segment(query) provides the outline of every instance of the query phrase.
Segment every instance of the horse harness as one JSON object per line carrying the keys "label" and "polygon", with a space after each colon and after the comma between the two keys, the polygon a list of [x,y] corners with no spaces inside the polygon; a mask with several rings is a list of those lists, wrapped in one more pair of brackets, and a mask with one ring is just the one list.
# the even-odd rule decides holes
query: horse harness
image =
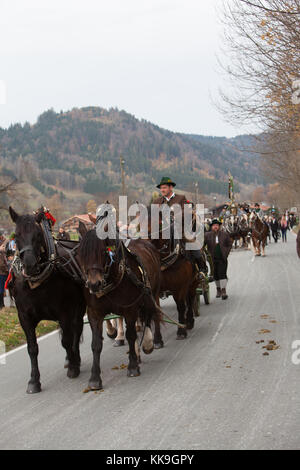
{"label": "horse harness", "polygon": [[[120,307],[129,308],[138,302],[144,295],[148,295],[152,296],[152,292],[150,282],[146,271],[141,260],[137,254],[133,252],[121,242],[119,242],[117,247],[115,253],[110,255],[110,263],[107,263],[104,268],[104,278],[101,283],[100,290],[95,294],[97,298],[102,298],[115,290],[119,286],[126,275],[133,284],[139,289],[141,289],[141,293],[130,305],[119,305]],[[136,261],[138,269],[141,274],[141,281],[130,267],[126,263],[126,252]],[[117,279],[111,280],[111,269],[117,258],[119,259],[118,270],[118,275]],[[102,271],[102,266],[94,265],[89,268],[89,270],[95,269]],[[110,247],[109,249],[108,247],[109,253],[113,253]]]}
{"label": "horse harness", "polygon": [[[75,259],[75,254],[79,244],[72,248],[68,248],[62,244],[59,240],[55,240],[51,231],[48,220],[44,218],[39,224],[42,230],[46,246],[47,256],[47,261],[39,265],[41,272],[33,276],[25,276],[23,272],[23,266],[21,258],[21,255],[27,251],[32,251],[34,250],[32,245],[27,245],[20,250],[17,250],[11,266],[11,270],[16,277],[22,277],[27,281],[29,286],[32,290],[38,287],[50,277],[55,268],[72,278],[76,282],[81,283],[85,282],[82,272]],[[58,244],[66,252],[67,256],[59,256],[57,250]],[[45,251],[42,246],[41,252]]]}

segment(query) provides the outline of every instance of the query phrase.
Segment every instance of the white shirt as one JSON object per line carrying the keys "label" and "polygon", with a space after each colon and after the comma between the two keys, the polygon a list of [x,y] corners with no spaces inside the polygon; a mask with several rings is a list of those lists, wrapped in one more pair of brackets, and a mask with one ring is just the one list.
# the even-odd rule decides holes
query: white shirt
{"label": "white shirt", "polygon": [[171,196],[169,197],[171,198],[169,198],[165,196],[164,197],[167,202],[168,202],[173,198],[175,197],[175,193],[173,192]]}

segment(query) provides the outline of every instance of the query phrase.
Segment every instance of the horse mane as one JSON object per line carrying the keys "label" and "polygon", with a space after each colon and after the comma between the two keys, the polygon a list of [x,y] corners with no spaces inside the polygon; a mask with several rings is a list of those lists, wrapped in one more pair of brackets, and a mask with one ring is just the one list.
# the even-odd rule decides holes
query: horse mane
{"label": "horse mane", "polygon": [[94,264],[101,264],[103,257],[104,252],[106,248],[106,244],[105,241],[99,239],[96,232],[96,229],[90,229],[83,238],[80,245],[80,256],[85,267],[90,266]]}

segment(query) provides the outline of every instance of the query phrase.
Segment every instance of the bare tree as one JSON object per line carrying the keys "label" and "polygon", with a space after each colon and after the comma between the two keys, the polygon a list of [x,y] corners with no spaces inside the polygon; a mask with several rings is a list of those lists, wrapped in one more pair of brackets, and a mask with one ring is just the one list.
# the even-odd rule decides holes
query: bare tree
{"label": "bare tree", "polygon": [[224,54],[227,59],[220,62],[228,81],[226,91],[221,90],[222,103],[219,107],[227,120],[236,124],[256,125],[262,131],[257,140],[257,144],[253,151],[261,154],[265,173],[275,180],[283,182],[291,192],[299,193],[300,171],[299,153],[300,149],[300,106],[299,101],[294,99],[300,76],[300,0],[226,0],[223,5],[222,16],[224,27]]}

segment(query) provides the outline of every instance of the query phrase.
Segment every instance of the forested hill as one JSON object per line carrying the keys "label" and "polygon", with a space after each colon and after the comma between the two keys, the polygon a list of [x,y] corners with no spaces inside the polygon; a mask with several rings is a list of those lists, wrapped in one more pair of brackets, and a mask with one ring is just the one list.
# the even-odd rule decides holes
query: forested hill
{"label": "forested hill", "polygon": [[19,181],[25,181],[45,195],[50,196],[57,192],[61,194],[69,190],[75,190],[83,193],[94,194],[120,190],[120,153],[125,158],[126,187],[144,187],[150,190],[162,175],[169,175],[179,182],[182,189],[190,191],[194,183],[198,182],[202,193],[214,193],[225,194],[227,187],[227,175],[229,170],[238,182],[249,184],[263,182],[257,170],[257,159],[252,154],[236,149],[249,143],[250,136],[231,139],[190,135],[170,132],[144,120],[139,120],[124,111],[113,109],[107,110],[97,107],[89,107],[57,113],[52,110],[45,111],[38,119],[36,124],[13,125],[7,129],[0,129],[0,162],[3,174],[17,176]]}

